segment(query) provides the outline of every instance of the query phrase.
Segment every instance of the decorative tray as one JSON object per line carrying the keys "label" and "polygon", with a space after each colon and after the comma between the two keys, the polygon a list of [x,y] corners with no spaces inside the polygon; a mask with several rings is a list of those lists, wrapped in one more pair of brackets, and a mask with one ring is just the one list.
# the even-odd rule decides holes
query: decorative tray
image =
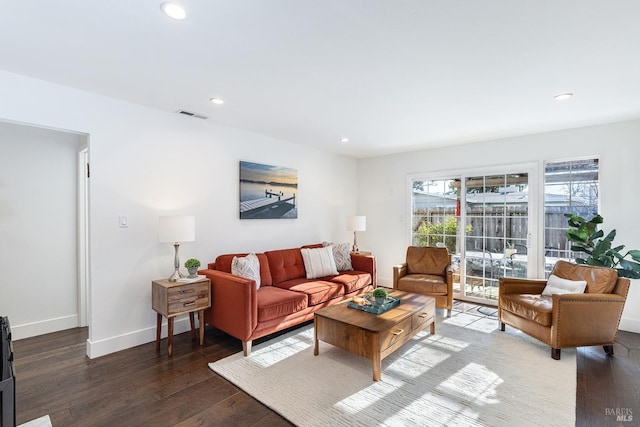
{"label": "decorative tray", "polygon": [[382,305],[375,305],[375,298],[370,294],[366,294],[368,295],[364,295],[365,304],[361,305],[357,304],[350,300],[347,305],[352,308],[375,314],[379,314],[383,313],[396,306],[400,303],[400,299],[394,297],[388,296],[385,301]]}

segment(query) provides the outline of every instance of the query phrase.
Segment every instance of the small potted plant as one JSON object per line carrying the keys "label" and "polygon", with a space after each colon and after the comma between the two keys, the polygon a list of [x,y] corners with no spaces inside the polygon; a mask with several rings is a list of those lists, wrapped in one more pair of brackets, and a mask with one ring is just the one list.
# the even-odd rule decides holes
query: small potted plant
{"label": "small potted plant", "polygon": [[190,258],[184,264],[187,269],[189,273],[188,279],[189,278],[197,278],[197,271],[201,264],[199,260],[194,258]]}
{"label": "small potted plant", "polygon": [[515,246],[515,243],[509,243],[508,242],[507,247],[505,250],[505,258],[513,259],[512,258],[517,252],[517,250]]}
{"label": "small potted plant", "polygon": [[388,295],[387,291],[385,289],[381,288],[376,288],[372,293],[373,297],[375,298],[376,304],[377,305],[383,305]]}

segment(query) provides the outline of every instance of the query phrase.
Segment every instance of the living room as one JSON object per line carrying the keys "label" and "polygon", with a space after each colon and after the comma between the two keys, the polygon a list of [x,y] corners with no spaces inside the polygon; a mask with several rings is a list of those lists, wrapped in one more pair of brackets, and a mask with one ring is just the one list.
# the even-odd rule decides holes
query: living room
{"label": "living room", "polygon": [[[433,145],[425,146],[410,140],[399,150],[384,152],[372,144],[358,147],[359,155],[351,154],[349,144],[359,144],[356,137],[341,146],[334,128],[324,135],[331,150],[312,145],[303,131],[292,129],[300,138],[280,137],[285,131],[264,123],[257,131],[216,123],[216,116],[239,109],[230,88],[202,88],[203,104],[181,105],[182,97],[170,92],[163,109],[150,107],[117,94],[102,93],[87,86],[73,87],[71,76],[87,72],[64,65],[64,56],[46,56],[59,44],[79,47],[83,26],[50,43],[28,26],[12,34],[13,27],[28,22],[26,5],[19,16],[4,15],[2,35],[4,40],[22,39],[23,51],[4,45],[0,65],[0,131],[3,153],[0,157],[3,247],[0,259],[4,283],[26,284],[0,290],[0,315],[9,315],[16,339],[48,332],[63,318],[80,326],[84,306],[88,336],[85,354],[93,359],[155,340],[155,313],[151,308],[151,281],[172,274],[173,245],[158,242],[158,217],[177,213],[196,217],[196,241],[180,245],[181,259],[195,257],[207,264],[219,254],[293,247],[325,241],[346,242],[354,237],[344,226],[347,215],[367,215],[367,230],[358,234],[359,247],[376,255],[379,285],[391,286],[393,265],[401,262],[410,240],[408,175],[419,173],[445,174],[454,171],[487,171],[507,165],[535,165],[539,187],[543,162],[596,157],[600,160],[600,209],[608,228],[615,228],[628,248],[640,248],[640,231],[630,218],[640,205],[633,197],[638,179],[635,160],[640,157],[640,95],[634,80],[624,80],[629,71],[637,72],[638,59],[634,49],[622,49],[626,63],[594,61],[604,68],[595,82],[583,78],[569,87],[549,84],[547,92],[514,93],[510,87],[500,97],[536,96],[539,111],[558,119],[544,129],[515,119],[511,129],[492,130],[491,123],[453,122],[450,132],[475,125],[475,135],[457,134],[456,141],[432,136]],[[59,273],[53,255],[62,244],[54,230],[60,226],[52,212],[62,208],[51,202],[41,207],[27,193],[13,198],[26,183],[12,178],[28,171],[35,181],[54,179],[57,173],[47,156],[32,148],[44,143],[41,135],[63,142],[66,165],[76,165],[79,150],[87,146],[91,173],[88,191],[87,283],[84,293],[79,293],[81,261],[72,256],[72,268]],[[240,160],[297,168],[300,191],[297,219],[240,220],[238,214],[238,168]],[[619,327],[624,330],[640,333],[640,292],[633,282]],[[126,58],[97,57],[94,63],[115,72],[104,80],[125,81],[136,70],[128,70]],[[21,212],[26,207],[39,214],[31,222],[37,244],[22,245],[22,219],[8,216],[8,212]],[[598,96],[604,101],[618,92],[629,110],[609,110],[599,115]],[[37,74],[30,61],[39,57],[56,64],[49,80]],[[421,123],[442,120],[442,112],[420,111],[408,116]],[[225,105],[207,105],[211,89],[228,93]],[[631,12],[616,14],[619,26],[629,32],[627,20],[638,7],[625,2]],[[183,108],[209,114],[207,121],[174,113]],[[576,91],[574,98],[560,104],[552,98],[560,90]],[[69,253],[80,248],[75,232],[63,245]],[[36,137],[21,137],[18,144],[6,136],[33,132],[24,128],[40,129]],[[44,11],[33,11],[33,21],[41,25],[47,22]],[[189,330],[187,318],[176,322],[176,334]],[[73,173],[68,192],[75,194],[80,174]],[[8,147],[13,154],[29,147],[28,156],[7,157]],[[348,94],[351,86],[336,79],[334,84]],[[398,109],[401,100],[397,98],[381,111]],[[309,114],[301,109],[298,116],[289,117],[292,124]],[[26,258],[31,267],[24,270],[15,267]],[[518,105],[505,103],[504,112],[518,110]],[[364,125],[377,129],[378,115]],[[77,205],[73,201],[63,208],[76,213]],[[634,36],[612,38],[623,45]],[[188,81],[188,67],[176,73]],[[471,102],[457,92],[459,105]],[[273,103],[297,104],[295,99],[285,99]],[[119,218],[127,217],[128,227],[120,227]],[[141,74],[153,80],[152,67]],[[176,36],[177,26],[171,22],[172,33],[163,37]],[[573,108],[582,111],[580,118],[570,114]],[[451,117],[464,112],[444,109]],[[478,121],[490,120],[477,110]],[[385,102],[369,95],[370,103]],[[625,81],[629,84],[623,92],[618,85]],[[406,122],[396,121],[397,132]],[[264,102],[264,109],[278,109]]]}

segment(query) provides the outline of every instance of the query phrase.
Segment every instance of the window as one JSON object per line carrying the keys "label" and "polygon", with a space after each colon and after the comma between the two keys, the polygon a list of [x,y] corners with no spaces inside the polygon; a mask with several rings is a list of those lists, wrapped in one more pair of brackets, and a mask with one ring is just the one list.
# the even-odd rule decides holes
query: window
{"label": "window", "polygon": [[453,268],[454,293],[456,297],[486,303],[497,302],[498,281],[500,277],[527,277],[537,272],[530,268],[532,248],[529,241],[530,218],[529,179],[536,168],[535,164],[497,167],[493,170],[453,172],[444,177],[415,176],[411,181],[412,218],[411,244],[417,246],[445,246],[452,256]]}
{"label": "window", "polygon": [[545,164],[545,196],[544,200],[545,232],[544,240],[545,252],[545,273],[547,277],[553,266],[558,259],[574,260],[574,254],[570,251],[571,246],[564,233],[568,228],[567,219],[563,214],[570,213],[589,219],[598,214],[599,188],[599,159],[586,159],[582,160],[555,162],[549,162]]}
{"label": "window", "polygon": [[497,300],[498,283],[499,277],[528,277],[528,258],[529,193],[529,175],[525,170],[515,173],[468,176],[465,181],[465,220],[471,232],[467,234],[465,241],[465,263],[464,282],[467,286],[464,295],[491,300]]}
{"label": "window", "polygon": [[453,187],[454,179],[440,179],[436,180],[413,180],[413,210],[412,245],[419,246],[446,246],[450,253],[454,254],[458,252],[457,230],[460,205],[459,196],[459,184],[457,189]]}

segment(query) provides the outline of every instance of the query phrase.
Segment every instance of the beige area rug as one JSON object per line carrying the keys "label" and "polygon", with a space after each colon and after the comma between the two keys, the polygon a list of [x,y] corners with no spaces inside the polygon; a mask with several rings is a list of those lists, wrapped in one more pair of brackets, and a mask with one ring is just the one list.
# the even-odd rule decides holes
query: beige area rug
{"label": "beige area rug", "polygon": [[372,382],[371,361],[321,342],[319,356],[313,356],[313,326],[307,326],[254,347],[251,356],[247,358],[240,353],[210,364],[211,369],[298,426],[546,426],[575,426],[576,354],[574,349],[563,349],[561,361],[551,360],[549,347],[509,327],[502,333],[497,328],[497,319],[456,312],[450,319],[439,319],[434,336],[422,332],[382,362],[382,381]]}
{"label": "beige area rug", "polygon": [[52,426],[49,415],[45,415],[45,416],[39,418],[19,425],[18,427],[52,427]]}

